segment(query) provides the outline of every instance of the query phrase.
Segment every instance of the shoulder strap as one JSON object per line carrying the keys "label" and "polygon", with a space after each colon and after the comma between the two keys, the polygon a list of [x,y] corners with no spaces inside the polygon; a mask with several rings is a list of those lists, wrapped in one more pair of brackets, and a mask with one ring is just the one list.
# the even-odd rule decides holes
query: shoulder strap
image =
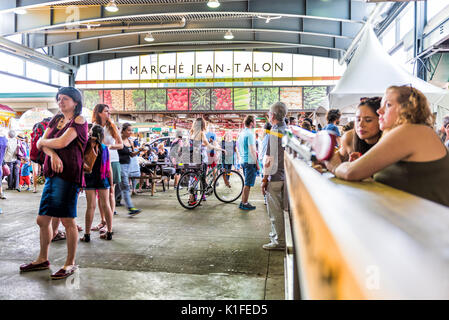
{"label": "shoulder strap", "polygon": [[129,138],[127,138],[129,143],[130,143],[130,145],[133,153],[134,151],[135,153],[133,143],[131,142]]}

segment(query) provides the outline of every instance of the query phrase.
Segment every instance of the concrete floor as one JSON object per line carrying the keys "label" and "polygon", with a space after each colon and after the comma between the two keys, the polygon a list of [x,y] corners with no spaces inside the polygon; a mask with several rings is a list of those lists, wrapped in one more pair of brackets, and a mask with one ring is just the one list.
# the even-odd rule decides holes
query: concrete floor
{"label": "concrete floor", "polygon": [[[3,212],[0,216],[0,300],[19,299],[170,299],[217,300],[221,299],[276,300],[284,299],[284,253],[278,251],[270,252],[262,249],[262,245],[268,242],[269,222],[258,182],[250,194],[250,202],[258,208],[249,212],[237,209],[239,202],[225,205],[212,196],[195,210],[184,210],[177,201],[173,188],[164,193],[159,186],[154,197],[147,193],[132,196],[135,206],[144,210],[136,217],[128,217],[125,207],[117,207],[118,215],[114,217],[114,236],[112,241],[100,240],[98,232],[92,232],[90,243],[78,243],[77,262],[79,269],[74,276],[64,280],[50,280],[50,274],[63,265],[66,253],[66,240],[52,243],[50,249],[51,271],[47,270],[21,274],[19,270],[20,264],[34,260],[39,253],[39,229],[35,222],[41,193],[6,191],[7,200],[0,200],[0,207]],[[77,223],[84,227],[86,200],[82,195],[79,199]],[[98,208],[93,225],[99,222]]]}

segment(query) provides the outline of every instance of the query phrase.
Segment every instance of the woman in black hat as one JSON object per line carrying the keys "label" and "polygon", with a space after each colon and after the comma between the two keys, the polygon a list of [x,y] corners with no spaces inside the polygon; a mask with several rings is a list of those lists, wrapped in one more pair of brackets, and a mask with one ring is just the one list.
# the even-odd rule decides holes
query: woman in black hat
{"label": "woman in black hat", "polygon": [[44,134],[37,144],[38,149],[45,151],[44,173],[46,181],[42,195],[37,222],[40,228],[40,254],[35,261],[20,266],[21,272],[49,269],[50,263],[48,259],[49,247],[52,237],[52,229],[51,225],[52,217],[60,218],[66,230],[68,254],[64,266],[58,271],[51,275],[51,279],[63,279],[74,273],[77,268],[75,264],[75,259],[78,237],[78,230],[75,221],[78,195],[80,187],[84,185],[83,164],[83,154],[88,138],[88,123],[81,114],[82,110],[82,96],[79,90],[72,87],[63,87],[58,90],[56,97],[60,112],[54,116]]}

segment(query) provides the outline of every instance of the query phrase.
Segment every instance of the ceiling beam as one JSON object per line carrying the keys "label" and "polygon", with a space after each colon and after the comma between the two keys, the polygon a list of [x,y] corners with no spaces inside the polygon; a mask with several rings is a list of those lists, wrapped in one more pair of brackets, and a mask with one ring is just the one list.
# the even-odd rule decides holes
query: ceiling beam
{"label": "ceiling beam", "polygon": [[[255,19],[259,16],[280,16],[284,18],[290,18],[322,21],[335,22],[341,22],[353,24],[363,24],[363,21],[338,18],[327,17],[298,14],[294,14],[287,12],[247,12],[236,6],[233,10],[225,11],[204,11],[199,9],[204,9],[204,3],[200,6],[196,5],[189,5],[189,11],[176,9],[184,9],[187,7],[178,5],[157,6],[159,10],[154,10],[154,4],[151,8],[153,12],[141,13],[150,10],[145,8],[147,6],[138,6],[134,9],[135,13],[131,14],[121,14],[102,16],[100,8],[97,10],[92,9],[88,10],[79,10],[79,19],[74,19],[74,13],[70,11],[66,13],[58,14],[58,19],[67,18],[61,22],[52,24],[50,20],[50,7],[39,10],[39,19],[30,19],[29,15],[16,15],[17,23],[17,28],[14,33],[7,33],[7,31],[0,29],[0,35],[9,35],[17,33],[25,33],[36,32],[44,30],[65,27],[70,28],[79,26],[80,24],[95,23],[110,21],[132,20],[148,18],[158,18],[169,17],[173,18],[191,15],[199,16],[204,15],[213,15],[220,16],[232,15],[237,17],[252,15]],[[14,14],[12,13],[6,13],[2,15]],[[233,9],[230,5],[228,9]],[[194,7],[199,10],[194,11]]]}
{"label": "ceiling beam", "polygon": [[[233,49],[236,44],[240,44],[240,49],[244,48],[248,45],[256,45],[252,47],[263,48],[278,48],[285,47],[294,48],[298,47],[305,48],[313,48],[339,51],[345,53],[345,49],[313,45],[289,43],[261,41],[254,41],[250,40],[246,41],[238,41],[240,40],[232,41],[217,41],[210,40],[206,41],[193,41],[169,43],[147,44],[124,46],[116,46],[109,48],[101,48],[93,49],[90,51],[79,51],[73,50],[68,56],[78,56],[95,53],[118,53],[143,51],[142,48],[146,48],[150,52],[163,51],[162,47],[170,48],[170,51],[178,51],[193,50],[190,48],[196,48],[196,50],[211,50],[213,45],[225,45],[227,49]],[[204,45],[206,46],[202,48],[198,46]]]}
{"label": "ceiling beam", "polygon": [[70,74],[76,73],[77,67],[46,55],[24,46],[16,43],[7,39],[0,37],[0,50],[16,56],[23,57],[34,62],[41,64],[46,65],[54,69],[65,73]]}
{"label": "ceiling beam", "polygon": [[[230,30],[234,33],[268,33],[273,34],[277,33],[281,35],[284,34],[298,34],[319,37],[353,40],[351,37],[341,35],[312,32],[307,32],[292,30],[268,29],[233,28],[198,28],[176,29],[150,29],[148,28],[141,31],[123,32],[110,34],[96,35],[88,37],[78,38],[76,40],[76,34],[68,35],[69,39],[61,41],[48,41],[48,36],[46,41],[33,45],[34,48],[40,48],[49,46],[53,46],[65,44],[73,42],[80,42],[95,39],[118,38],[120,37],[145,34],[151,31],[153,35],[168,33],[181,33],[179,34],[190,32],[206,32],[208,33],[213,32],[220,34],[220,38],[226,31]],[[95,32],[96,31],[93,27],[91,31]]]}

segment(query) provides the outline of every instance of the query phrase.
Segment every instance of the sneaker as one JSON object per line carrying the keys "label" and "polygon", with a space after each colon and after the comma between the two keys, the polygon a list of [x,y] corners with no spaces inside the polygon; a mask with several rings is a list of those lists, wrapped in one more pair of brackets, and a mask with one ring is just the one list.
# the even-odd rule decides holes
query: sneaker
{"label": "sneaker", "polygon": [[7,199],[4,193],[1,193],[0,195],[0,199]]}
{"label": "sneaker", "polygon": [[262,245],[263,249],[268,250],[285,250],[285,246],[278,244],[280,243],[273,242],[271,242],[267,244]]}
{"label": "sneaker", "polygon": [[127,209],[129,210],[128,214],[132,216],[139,214],[142,210],[140,209],[134,208],[135,207]]}
{"label": "sneaker", "polygon": [[249,202],[247,204],[243,204],[242,201],[239,206],[240,209],[245,210],[255,210],[256,208],[256,207],[251,205]]}
{"label": "sneaker", "polygon": [[16,192],[21,192],[20,188],[18,188],[14,190],[18,191]]}

